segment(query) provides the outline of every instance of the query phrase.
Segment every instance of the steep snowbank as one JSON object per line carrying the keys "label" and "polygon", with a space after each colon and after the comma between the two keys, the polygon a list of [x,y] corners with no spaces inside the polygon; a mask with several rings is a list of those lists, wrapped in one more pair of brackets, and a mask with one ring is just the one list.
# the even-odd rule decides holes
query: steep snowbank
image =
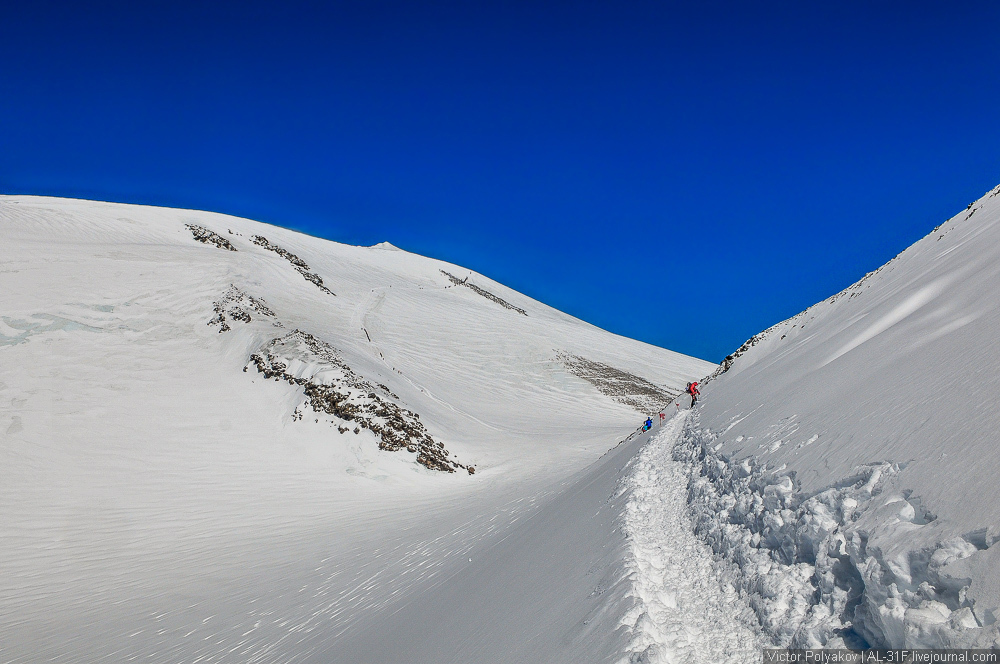
{"label": "steep snowbank", "polygon": [[1000,460],[995,433],[1000,427],[1000,298],[1000,186],[857,284],[755,337],[730,358],[704,390],[698,417],[691,421],[676,455],[696,465],[689,489],[699,530],[718,552],[741,567],[743,586],[769,632],[782,642],[803,645],[866,644],[889,647],[1000,645],[1000,546]]}

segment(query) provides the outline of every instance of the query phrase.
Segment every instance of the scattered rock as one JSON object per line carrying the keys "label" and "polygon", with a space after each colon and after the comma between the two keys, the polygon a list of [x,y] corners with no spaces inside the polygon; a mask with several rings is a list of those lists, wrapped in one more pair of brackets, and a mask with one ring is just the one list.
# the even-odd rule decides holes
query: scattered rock
{"label": "scattered rock", "polygon": [[231,330],[227,322],[227,318],[245,323],[249,323],[252,319],[250,313],[251,311],[262,316],[272,318],[276,315],[271,309],[267,307],[263,300],[250,296],[232,284],[220,300],[213,303],[213,310],[216,315],[209,321],[207,325],[219,325],[219,333]]}
{"label": "scattered rock", "polygon": [[459,279],[453,275],[443,270],[439,270],[455,285],[460,285],[469,288],[475,292],[488,299],[495,302],[508,309],[527,316],[526,311],[508,302],[488,291],[468,281],[469,277],[463,279]]}
{"label": "scattered rock", "polygon": [[660,412],[680,394],[660,387],[641,377],[605,364],[559,351],[557,357],[570,372],[594,385],[601,393],[644,414]]}
{"label": "scattered rock", "polygon": [[235,247],[226,239],[212,231],[201,226],[193,224],[185,224],[185,227],[191,231],[195,240],[207,244],[212,244],[219,248],[233,251],[237,251]]}

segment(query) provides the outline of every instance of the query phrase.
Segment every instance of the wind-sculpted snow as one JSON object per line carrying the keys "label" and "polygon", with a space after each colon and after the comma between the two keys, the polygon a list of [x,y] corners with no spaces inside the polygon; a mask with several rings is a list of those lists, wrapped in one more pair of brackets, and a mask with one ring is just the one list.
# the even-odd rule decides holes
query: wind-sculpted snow
{"label": "wind-sculpted snow", "polygon": [[1000,300],[1000,190],[999,186],[878,269],[841,292],[754,337],[725,361],[704,389],[699,408],[701,428],[690,427],[680,453],[697,465],[690,489],[700,534],[741,570],[741,583],[766,629],[780,642],[799,645],[866,644],[877,647],[1000,647],[1000,546],[1000,460],[995,435],[1000,423]]}
{"label": "wind-sculpted snow", "polygon": [[25,319],[5,316],[0,317],[0,347],[27,343],[33,336],[56,332],[73,332],[77,331],[98,332],[104,332],[102,328],[92,326],[84,322],[46,313],[35,313]]}
{"label": "wind-sculpted snow", "polygon": [[660,412],[678,396],[681,392],[672,392],[660,387],[641,377],[605,364],[563,352],[558,352],[557,357],[571,373],[585,380],[595,387],[603,394],[646,415],[650,415]]}
{"label": "wind-sculpted snow", "polygon": [[286,381],[290,384],[303,386],[306,402],[295,411],[296,419],[302,419],[301,407],[311,407],[314,412],[332,416],[340,434],[367,429],[377,437],[379,449],[389,451],[405,450],[416,455],[416,461],[430,469],[451,472],[458,468],[468,469],[471,475],[475,470],[451,458],[443,443],[434,440],[419,420],[419,415],[390,401],[394,395],[381,385],[377,387],[357,375],[341,358],[333,347],[310,334],[296,330],[284,336],[273,340],[259,352],[251,354],[250,361],[265,378]]}

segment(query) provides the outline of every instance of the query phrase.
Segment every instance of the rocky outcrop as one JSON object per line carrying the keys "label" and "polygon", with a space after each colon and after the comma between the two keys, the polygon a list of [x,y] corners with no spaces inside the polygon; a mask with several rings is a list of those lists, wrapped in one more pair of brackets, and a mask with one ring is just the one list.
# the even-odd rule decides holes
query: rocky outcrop
{"label": "rocky outcrop", "polygon": [[461,279],[443,270],[439,270],[455,285],[465,286],[478,294],[508,309],[523,315],[528,316],[525,310],[510,303],[490,292],[468,281],[469,278]]}
{"label": "rocky outcrop", "polygon": [[306,398],[304,406],[333,418],[342,434],[353,428],[346,423],[353,423],[354,433],[367,428],[377,439],[379,448],[386,451],[405,451],[416,455],[417,462],[432,470],[452,472],[460,468],[468,470],[471,474],[474,470],[452,458],[442,442],[435,441],[421,422],[418,414],[396,403],[393,394],[382,386],[366,381],[348,366],[333,347],[312,335],[297,329],[285,336],[274,339],[259,351],[251,355],[248,366],[253,365],[265,378],[288,382],[302,387]]}
{"label": "rocky outcrop", "polygon": [[308,281],[312,283],[324,292],[330,295],[336,295],[331,290],[324,285],[323,280],[319,275],[312,272],[308,264],[302,259],[288,251],[270,242],[264,237],[259,235],[255,235],[250,239],[253,243],[277,254],[284,258]]}
{"label": "rocky outcrop", "polygon": [[185,227],[191,231],[195,240],[207,244],[211,244],[221,249],[225,249],[231,251],[237,251],[235,247],[225,238],[210,230],[199,225],[191,224],[185,224]]}
{"label": "rocky outcrop", "polygon": [[[252,297],[233,285],[231,285],[221,298],[213,304],[214,317],[209,321],[207,325],[218,325],[220,333],[229,331],[232,327],[227,323],[230,320],[248,323],[252,320],[251,312],[257,315],[273,319],[275,315],[273,311],[267,307],[263,300]],[[281,327],[281,322],[274,321],[275,325]]]}

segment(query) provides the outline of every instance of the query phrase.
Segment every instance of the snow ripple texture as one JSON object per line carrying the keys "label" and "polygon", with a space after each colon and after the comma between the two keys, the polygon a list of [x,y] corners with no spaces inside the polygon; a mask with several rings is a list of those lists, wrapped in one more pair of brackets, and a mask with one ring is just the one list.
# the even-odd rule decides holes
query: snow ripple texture
{"label": "snow ripple texture", "polygon": [[694,534],[687,503],[687,477],[681,464],[673,459],[672,451],[689,413],[681,412],[667,423],[641,450],[622,488],[630,493],[624,516],[624,529],[631,545],[626,564],[632,580],[635,604],[622,621],[632,634],[625,657],[619,663],[644,664],[699,662],[759,662],[763,642],[752,613],[730,584],[724,582],[710,550]]}

